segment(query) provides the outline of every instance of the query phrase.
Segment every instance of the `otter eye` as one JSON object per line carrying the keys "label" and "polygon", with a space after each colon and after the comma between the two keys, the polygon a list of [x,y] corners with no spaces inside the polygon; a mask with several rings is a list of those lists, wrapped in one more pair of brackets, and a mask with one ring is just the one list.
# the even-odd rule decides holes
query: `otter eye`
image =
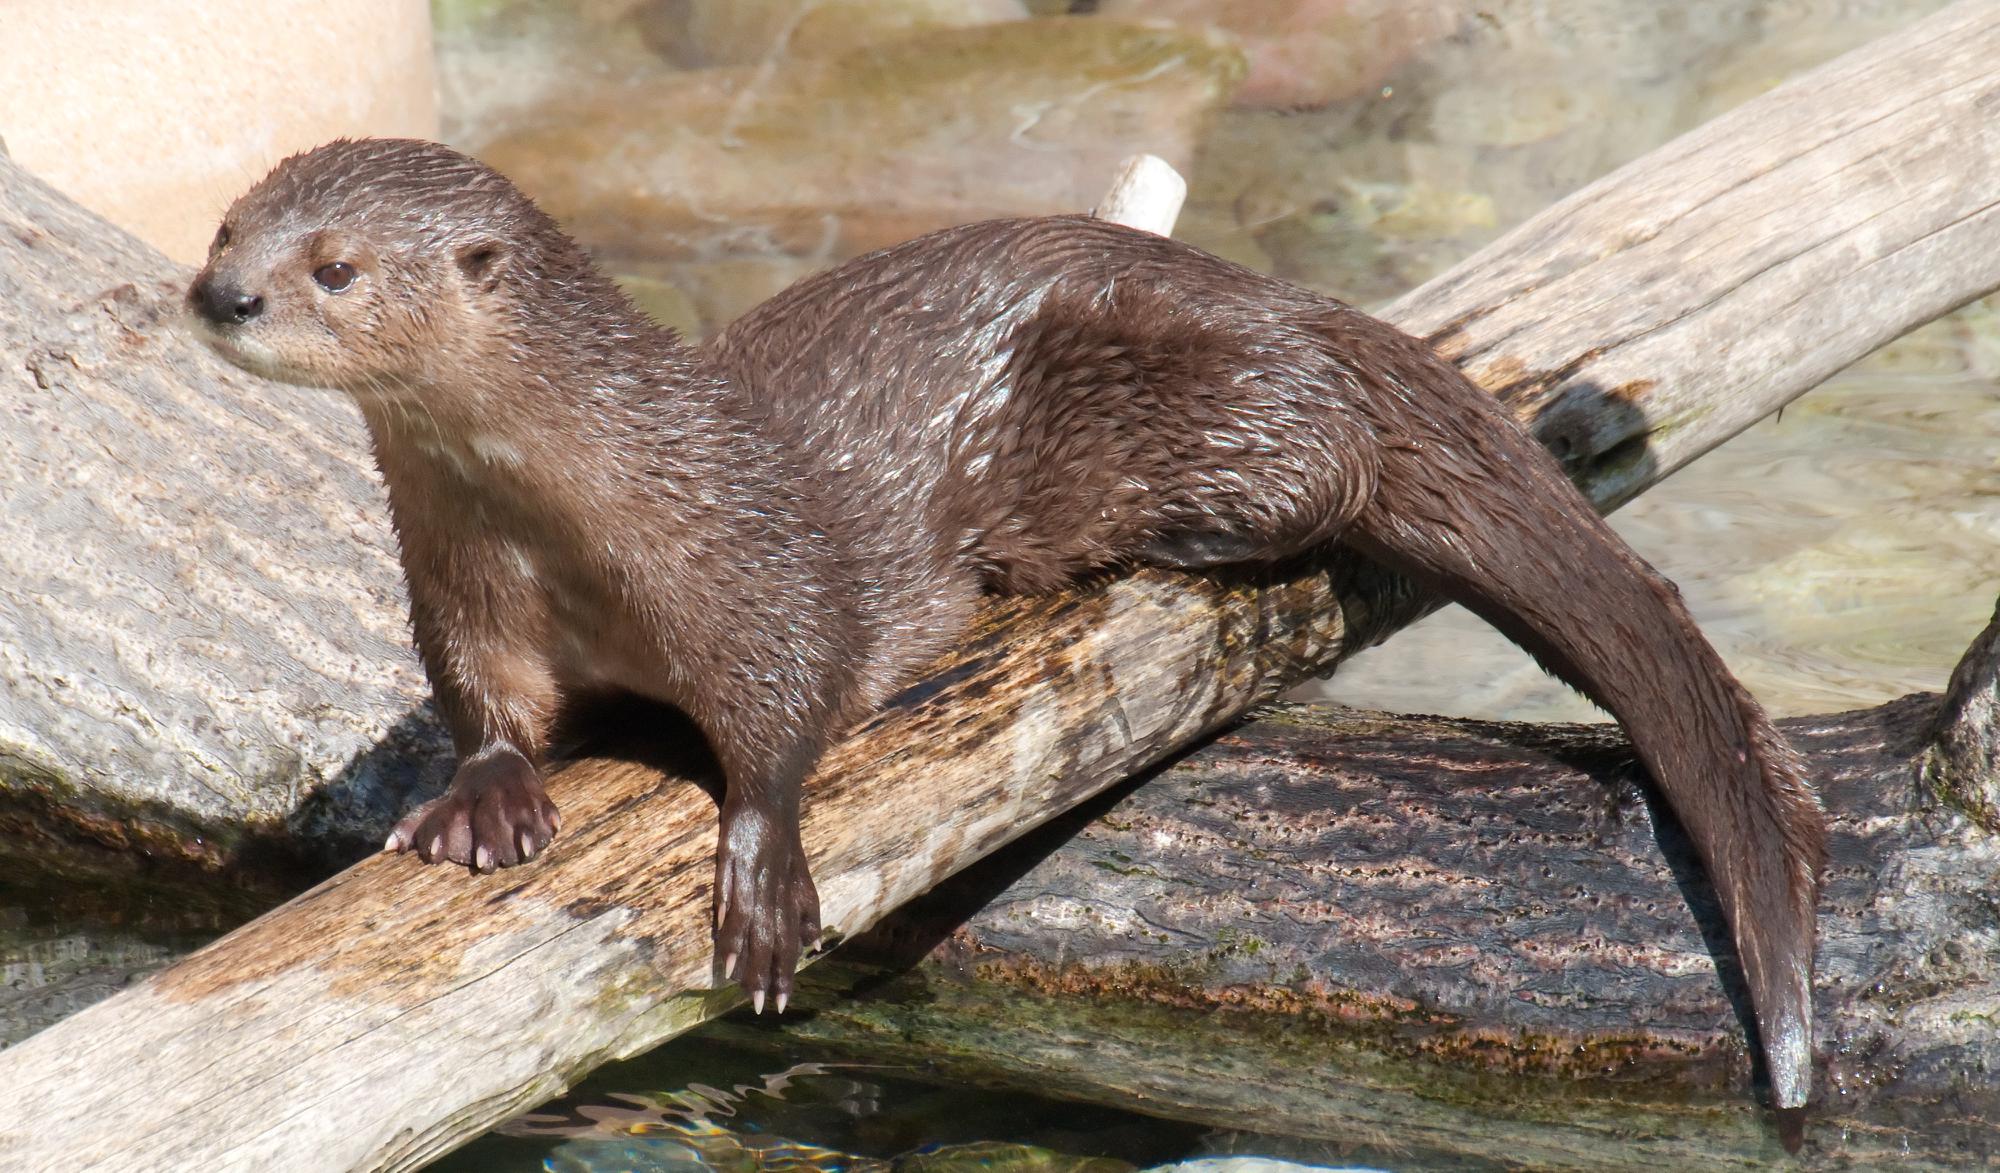
{"label": "otter eye", "polygon": [[211,255],[218,253],[228,246],[231,236],[229,226],[225,223],[219,226],[210,246]]}
{"label": "otter eye", "polygon": [[314,271],[313,278],[325,291],[337,293],[346,290],[353,282],[356,276],[356,271],[352,265],[346,262],[337,261],[322,266]]}

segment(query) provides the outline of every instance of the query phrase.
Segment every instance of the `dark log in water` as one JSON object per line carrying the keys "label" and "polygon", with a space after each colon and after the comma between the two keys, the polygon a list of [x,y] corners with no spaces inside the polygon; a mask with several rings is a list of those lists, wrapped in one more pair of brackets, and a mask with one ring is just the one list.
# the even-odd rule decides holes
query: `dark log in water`
{"label": "dark log in water", "polygon": [[[810,1038],[871,1063],[904,1061],[972,1083],[1020,1087],[1224,1127],[1315,1138],[1380,1159],[1498,1158],[1532,1167],[1711,1168],[1783,1157],[1750,1100],[1734,963],[1700,868],[1674,825],[1660,823],[1624,741],[1611,726],[1540,726],[1285,706],[1030,836],[898,912],[810,976],[801,1020],[782,1027],[730,1019],[726,1035],[768,1045]],[[2000,917],[1994,899],[2000,840],[1928,796],[1918,777],[1940,698],[1914,695],[1875,709],[1781,723],[1809,760],[1830,812],[1832,862],[1822,912],[1816,1009],[1824,1075],[1810,1139],[1815,1160],[1860,1167],[1959,1167],[2000,1157]]]}

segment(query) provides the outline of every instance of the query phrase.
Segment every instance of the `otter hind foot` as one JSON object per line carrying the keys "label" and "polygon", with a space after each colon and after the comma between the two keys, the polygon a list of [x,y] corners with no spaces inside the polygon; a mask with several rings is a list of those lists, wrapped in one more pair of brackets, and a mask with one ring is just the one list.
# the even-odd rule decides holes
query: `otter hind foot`
{"label": "otter hind foot", "polygon": [[818,943],[821,933],[818,896],[795,828],[783,829],[753,806],[725,804],[716,859],[714,917],[716,962],[722,980],[737,979],[758,1014],[763,1012],[768,997],[782,1014],[794,989],[794,978],[802,953]]}
{"label": "otter hind foot", "polygon": [[426,863],[448,860],[484,872],[525,862],[545,848],[560,827],[560,814],[548,797],[535,766],[511,746],[483,751],[462,762],[446,794],[416,809],[398,823],[385,842],[385,851],[414,852]]}

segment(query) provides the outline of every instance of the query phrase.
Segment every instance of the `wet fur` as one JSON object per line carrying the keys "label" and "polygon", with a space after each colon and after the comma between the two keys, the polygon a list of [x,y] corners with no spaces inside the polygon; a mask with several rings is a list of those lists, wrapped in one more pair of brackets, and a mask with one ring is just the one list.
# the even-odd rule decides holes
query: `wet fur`
{"label": "wet fur", "polygon": [[998,221],[958,227],[857,259],[783,292],[697,351],[645,319],[534,206],[486,168],[428,143],[337,143],[285,163],[230,211],[231,240],[199,278],[282,290],[321,256],[358,251],[377,292],[368,314],[309,288],[272,326],[213,324],[219,347],[270,373],[352,391],[368,417],[402,545],[419,648],[467,766],[438,807],[406,819],[391,846],[492,867],[532,856],[555,829],[536,774],[552,712],[577,689],[624,688],[681,706],[709,736],[728,778],[718,855],[718,947],[755,995],[788,993],[798,952],[818,934],[817,903],[797,836],[800,784],[831,740],[946,648],[986,591],[1049,591],[1093,570],[1145,563],[1189,568],[1286,558],[1339,542],[1429,583],[1482,615],[1617,717],[1705,859],[1743,959],[1778,1105],[1797,1109],[1810,1091],[1810,976],[1822,823],[1797,758],[1698,632],[1674,588],[1621,542],[1525,431],[1423,343],[1353,309],[1162,238],[1081,217]]}

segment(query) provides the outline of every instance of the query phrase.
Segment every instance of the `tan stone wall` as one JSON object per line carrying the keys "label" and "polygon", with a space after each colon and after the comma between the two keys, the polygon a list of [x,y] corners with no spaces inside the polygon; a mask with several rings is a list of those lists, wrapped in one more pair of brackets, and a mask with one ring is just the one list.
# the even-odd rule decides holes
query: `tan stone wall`
{"label": "tan stone wall", "polygon": [[255,3],[142,0],[0,0],[0,135],[15,158],[86,205],[184,262],[200,258],[228,201],[285,155],[340,135],[393,134],[436,137],[437,115],[428,5],[424,0],[259,0]]}

